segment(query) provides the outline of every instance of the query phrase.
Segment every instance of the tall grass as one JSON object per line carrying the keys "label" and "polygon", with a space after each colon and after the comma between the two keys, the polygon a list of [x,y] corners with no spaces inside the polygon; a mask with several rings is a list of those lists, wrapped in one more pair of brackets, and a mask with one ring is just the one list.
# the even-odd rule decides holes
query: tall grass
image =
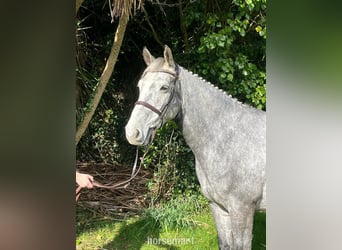
{"label": "tall grass", "polygon": [[165,231],[172,230],[178,230],[183,229],[190,228],[196,225],[196,222],[192,219],[195,214],[203,213],[205,211],[209,211],[208,205],[208,201],[202,196],[193,194],[194,195],[182,196],[177,196],[166,202],[163,202],[155,206],[153,205],[144,211],[142,217],[151,223],[153,223],[155,227],[160,227],[158,228]]}

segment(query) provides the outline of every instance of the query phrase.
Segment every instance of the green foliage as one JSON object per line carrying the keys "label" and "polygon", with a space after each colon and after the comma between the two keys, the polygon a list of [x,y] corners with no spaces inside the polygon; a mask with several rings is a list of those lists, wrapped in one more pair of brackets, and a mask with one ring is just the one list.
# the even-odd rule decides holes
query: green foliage
{"label": "green foliage", "polygon": [[193,215],[196,214],[203,213],[204,210],[209,211],[208,206],[208,201],[201,195],[185,195],[183,196],[179,195],[166,202],[161,203],[156,206],[153,205],[144,212],[143,217],[147,219],[152,223],[154,227],[158,227],[164,231],[182,229],[194,227],[196,223],[193,219]]}
{"label": "green foliage", "polygon": [[266,213],[261,211],[257,211],[255,214],[254,218],[253,231],[252,245],[254,250],[265,250],[266,248]]}
{"label": "green foliage", "polygon": [[186,60],[192,58],[196,58],[196,63],[189,63],[189,67],[194,71],[205,78],[231,94],[243,102],[248,103],[260,109],[266,109],[266,79],[265,58],[266,20],[265,16],[266,4],[266,0],[236,0],[230,5],[225,2],[221,1],[219,10],[213,11],[202,12],[195,15],[191,12],[197,10],[198,6],[193,5],[188,8],[186,23],[187,27],[200,26],[200,20],[206,20],[205,24],[202,29],[202,35],[193,34],[193,40],[192,48]]}
{"label": "green foliage", "polygon": [[[127,103],[120,94],[112,93],[106,91],[103,95],[96,113],[94,115],[90,123],[87,131],[81,140],[77,147],[78,160],[86,162],[92,161],[97,162],[101,162],[114,163],[123,161],[123,153],[127,144],[123,130],[125,123],[125,112],[127,105]],[[113,82],[108,83],[109,88],[115,89]],[[133,159],[133,152],[132,157]]]}
{"label": "green foliage", "polygon": [[190,149],[187,145],[182,135],[175,122],[171,121],[166,123],[162,129],[158,130],[154,141],[150,148],[148,153],[144,161],[144,166],[150,168],[154,169],[154,177],[148,184],[152,200],[156,201],[162,198],[168,198],[174,194],[187,192],[189,194],[193,194],[198,193],[198,183],[195,171],[194,161],[194,157]]}

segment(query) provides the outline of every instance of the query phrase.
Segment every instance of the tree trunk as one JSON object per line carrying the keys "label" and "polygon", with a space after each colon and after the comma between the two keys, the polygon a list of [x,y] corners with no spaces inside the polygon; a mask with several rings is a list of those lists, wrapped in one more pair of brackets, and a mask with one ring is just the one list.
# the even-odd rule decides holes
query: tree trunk
{"label": "tree trunk", "polygon": [[86,113],[81,123],[78,127],[76,132],[76,136],[75,140],[76,146],[83,135],[88,126],[91,119],[99,103],[106,86],[112,74],[122,43],[129,17],[129,13],[123,13],[120,18],[118,26],[116,31],[112,48],[105,67],[101,76],[98,84],[95,91],[94,97],[90,106],[90,109]]}
{"label": "tree trunk", "polygon": [[76,15],[78,11],[84,0],[76,0]]}

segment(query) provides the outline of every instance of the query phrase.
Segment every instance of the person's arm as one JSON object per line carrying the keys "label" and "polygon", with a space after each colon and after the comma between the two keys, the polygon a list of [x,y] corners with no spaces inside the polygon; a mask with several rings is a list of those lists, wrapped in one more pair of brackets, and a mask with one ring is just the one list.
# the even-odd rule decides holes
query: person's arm
{"label": "person's arm", "polygon": [[93,176],[92,176],[88,174],[84,174],[76,172],[76,182],[80,187],[85,188],[93,188],[93,183],[94,179]]}

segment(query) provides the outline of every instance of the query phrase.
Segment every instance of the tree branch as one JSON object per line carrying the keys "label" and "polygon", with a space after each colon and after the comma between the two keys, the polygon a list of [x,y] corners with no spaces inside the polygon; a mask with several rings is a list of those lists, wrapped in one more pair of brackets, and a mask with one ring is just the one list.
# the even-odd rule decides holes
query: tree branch
{"label": "tree branch", "polygon": [[183,13],[183,11],[182,0],[179,0],[179,13],[180,23],[180,27],[183,37],[183,39],[185,47],[185,53],[187,53],[189,49],[188,36],[184,22]]}
{"label": "tree branch", "polygon": [[146,20],[151,29],[154,39],[162,46],[160,47],[164,47],[164,45],[160,40],[151,22],[150,22],[148,14],[145,8],[143,6],[142,8],[146,18]]}

